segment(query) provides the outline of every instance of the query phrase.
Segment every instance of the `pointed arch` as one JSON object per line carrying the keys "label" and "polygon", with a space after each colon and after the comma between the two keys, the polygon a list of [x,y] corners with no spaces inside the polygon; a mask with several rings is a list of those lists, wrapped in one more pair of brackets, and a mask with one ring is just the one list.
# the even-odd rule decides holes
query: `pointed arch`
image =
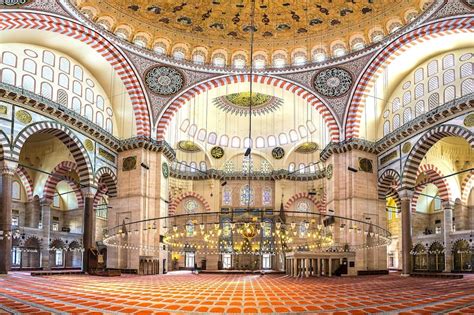
{"label": "pointed arch", "polygon": [[70,129],[57,122],[47,121],[49,122],[40,122],[32,124],[24,128],[18,135],[14,141],[15,145],[13,149],[13,156],[15,160],[19,160],[20,153],[23,146],[29,137],[36,133],[41,134],[49,134],[58,138],[71,152],[77,165],[77,170],[80,180],[80,184],[86,187],[93,186],[92,172],[93,168],[91,164],[90,159],[82,143]]}
{"label": "pointed arch", "polygon": [[2,129],[1,131],[0,129],[0,161],[2,161],[6,158],[9,158],[11,155],[11,150],[9,138],[7,136]]}
{"label": "pointed arch", "polygon": [[98,188],[100,183],[102,183],[106,185],[108,194],[110,197],[116,197],[117,195],[117,187],[118,183],[117,178],[113,171],[110,168],[106,167],[102,167],[96,172],[94,180],[94,181]]}
{"label": "pointed arch", "polygon": [[416,143],[411,150],[408,156],[407,156],[403,170],[402,187],[406,188],[410,188],[415,186],[417,176],[417,172],[422,159],[433,145],[440,140],[446,137],[455,136],[463,138],[470,144],[471,148],[474,148],[474,134],[469,130],[463,127],[456,125],[441,125],[433,128],[426,132]]}
{"label": "pointed arch", "polygon": [[311,195],[307,192],[301,192],[295,194],[291,197],[289,198],[284,207],[285,212],[286,210],[287,212],[290,208],[297,200],[302,199],[307,199],[311,201],[316,207],[320,213],[324,213],[326,212],[325,205],[325,198],[326,200],[325,194],[323,195],[322,200],[323,201],[319,201],[316,197],[316,196]]}
{"label": "pointed arch", "polygon": [[40,30],[57,33],[74,38],[83,42],[88,45],[104,58],[116,72],[122,81],[130,97],[134,112],[137,131],[138,135],[150,136],[151,132],[150,111],[148,107],[146,94],[141,84],[139,75],[132,64],[128,60],[123,52],[112,43],[95,31],[72,20],[43,12],[41,13],[18,11],[12,9],[4,12],[0,12],[0,31],[18,29],[29,29]]}
{"label": "pointed arch", "polygon": [[72,171],[76,171],[77,167],[75,163],[70,161],[63,161],[58,164],[52,171],[46,180],[45,185],[43,191],[43,199],[49,202],[52,202],[56,188],[57,184],[62,181],[66,181],[70,185],[74,192],[78,203],[78,208],[82,208],[84,206],[84,202],[81,188],[79,183],[78,183],[72,178],[68,174]]}
{"label": "pointed arch", "polygon": [[218,87],[236,83],[253,81],[252,82],[270,85],[287,90],[297,95],[308,102],[308,104],[315,108],[323,118],[328,129],[331,140],[337,142],[340,138],[340,130],[338,122],[329,108],[312,92],[292,82],[280,78],[264,75],[253,75],[253,76],[242,74],[237,75],[229,75],[211,79],[200,83],[189,89],[169,102],[166,109],[162,112],[157,124],[157,139],[162,140],[171,121],[175,114],[181,108],[189,101],[200,94]]}
{"label": "pointed arch", "polygon": [[461,190],[462,194],[461,201],[464,205],[467,205],[469,197],[471,191],[474,186],[474,171],[470,170],[472,171],[466,175],[462,182],[461,186]]}
{"label": "pointed arch", "polygon": [[394,199],[397,205],[397,209],[401,209],[401,201],[398,192],[400,188],[400,176],[398,172],[392,169],[388,169],[382,173],[378,180],[378,195],[379,199],[385,200],[387,195],[391,195]]}
{"label": "pointed arch", "polygon": [[439,21],[424,25],[405,34],[397,38],[383,49],[370,61],[368,66],[358,80],[346,112],[344,125],[345,139],[355,138],[359,137],[361,121],[361,115],[364,108],[364,100],[370,90],[374,85],[377,78],[384,73],[383,69],[390,64],[401,54],[417,44],[422,43],[428,40],[437,38],[455,33],[462,33],[473,32],[472,25],[472,17],[467,17],[461,18],[458,17],[454,18],[449,18],[443,21]]}
{"label": "pointed arch", "polygon": [[189,191],[180,195],[172,200],[169,205],[169,209],[168,210],[169,216],[175,215],[176,209],[180,202],[184,200],[185,198],[190,197],[196,198],[198,200],[203,204],[206,211],[209,212],[211,211],[211,208],[209,204],[205,198],[199,194],[195,192],[191,192]]}
{"label": "pointed arch", "polygon": [[426,179],[422,182],[417,185],[414,192],[411,203],[411,208],[414,213],[416,209],[417,202],[421,193],[426,186],[431,183],[437,187],[439,196],[443,201],[449,201],[451,196],[449,185],[444,177],[443,173],[434,165],[430,164],[423,164],[419,169],[417,173],[417,177],[423,173],[426,175]]}
{"label": "pointed arch", "polygon": [[16,170],[16,172],[22,183],[26,192],[28,202],[33,201],[33,181],[30,176],[26,169],[22,166],[18,166]]}

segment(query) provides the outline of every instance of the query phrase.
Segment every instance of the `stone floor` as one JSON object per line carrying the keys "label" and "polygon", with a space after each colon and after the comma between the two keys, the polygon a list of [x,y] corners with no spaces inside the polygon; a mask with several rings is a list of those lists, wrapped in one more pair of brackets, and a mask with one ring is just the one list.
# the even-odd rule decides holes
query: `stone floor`
{"label": "stone floor", "polygon": [[114,314],[124,313],[147,314],[158,313],[162,314],[175,313],[185,314],[196,313],[318,313],[349,314],[384,313],[423,314],[441,313],[464,314],[474,313],[474,275],[468,275],[459,280],[424,278],[405,278],[397,275],[369,276],[354,278],[321,278],[293,279],[283,275],[219,275],[207,274],[195,275],[181,273],[156,276],[138,276],[126,275],[121,277],[107,278],[80,275],[68,276],[32,277],[25,273],[13,273],[0,277],[0,313],[19,313],[38,314],[61,313]]}

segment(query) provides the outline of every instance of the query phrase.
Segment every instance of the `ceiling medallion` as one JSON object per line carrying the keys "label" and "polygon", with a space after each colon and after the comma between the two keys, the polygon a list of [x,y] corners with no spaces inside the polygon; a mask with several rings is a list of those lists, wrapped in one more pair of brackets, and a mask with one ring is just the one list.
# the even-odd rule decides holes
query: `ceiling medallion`
{"label": "ceiling medallion", "polygon": [[[218,97],[213,100],[215,106],[225,112],[228,112],[232,114],[243,116],[248,116],[250,109],[250,92],[240,92],[238,93],[234,93]],[[283,105],[283,99],[262,93],[252,93],[252,112],[254,116],[276,111],[279,108]]]}
{"label": "ceiling medallion", "polygon": [[370,173],[374,172],[373,171],[373,165],[372,161],[366,158],[359,158],[359,170],[362,171]]}
{"label": "ceiling medallion", "polygon": [[159,95],[166,96],[172,95],[180,91],[184,85],[184,78],[183,74],[174,68],[166,66],[158,66],[150,69],[145,75],[145,81],[148,88],[153,92]]}
{"label": "ceiling medallion", "polygon": [[337,97],[342,95],[346,93],[350,88],[352,84],[352,79],[351,74],[347,71],[341,68],[329,68],[318,73],[315,77],[313,83],[315,89],[321,94],[325,96],[333,97]]}
{"label": "ceiling medallion", "polygon": [[318,144],[314,142],[306,142],[302,144],[294,151],[301,153],[307,154],[312,153],[318,150],[319,148]]}
{"label": "ceiling medallion", "polygon": [[179,141],[177,145],[178,148],[182,151],[191,153],[200,151],[200,149],[194,142],[190,141]]}
{"label": "ceiling medallion", "polygon": [[0,1],[0,5],[10,6],[23,5],[28,1],[26,0],[2,0],[4,1]]}
{"label": "ceiling medallion", "polygon": [[163,162],[162,165],[162,172],[163,176],[165,179],[169,177],[169,167],[167,163],[165,162]]}
{"label": "ceiling medallion", "polygon": [[23,110],[18,110],[15,115],[16,119],[20,122],[24,124],[28,124],[32,121],[32,117],[27,111]]}
{"label": "ceiling medallion", "polygon": [[470,114],[465,117],[464,122],[463,122],[466,127],[473,127],[474,125],[474,114]]}
{"label": "ceiling medallion", "polygon": [[223,157],[224,155],[224,151],[222,147],[216,146],[211,149],[211,156],[216,159],[219,159]]}
{"label": "ceiling medallion", "polygon": [[402,152],[406,154],[407,153],[409,152],[412,146],[410,142],[406,142],[402,147]]}
{"label": "ceiling medallion", "polygon": [[276,147],[272,150],[272,154],[273,158],[278,160],[283,158],[285,154],[285,152],[283,148],[281,147]]}

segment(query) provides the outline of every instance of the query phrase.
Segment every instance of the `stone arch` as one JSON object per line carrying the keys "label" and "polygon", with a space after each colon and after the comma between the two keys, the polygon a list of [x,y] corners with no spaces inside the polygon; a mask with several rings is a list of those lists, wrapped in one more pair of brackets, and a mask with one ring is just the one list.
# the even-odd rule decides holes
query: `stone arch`
{"label": "stone arch", "polygon": [[110,197],[116,197],[117,195],[117,178],[113,171],[110,168],[106,167],[102,167],[96,172],[95,176],[94,181],[96,185],[99,185],[99,183],[104,183],[107,187],[108,191],[107,191]]}
{"label": "stone arch", "polygon": [[0,161],[3,161],[5,157],[6,158],[9,158],[11,154],[11,150],[10,143],[7,136],[6,135],[3,131],[4,130],[0,130]]}
{"label": "stone arch", "polygon": [[27,201],[29,202],[33,200],[33,181],[30,176],[26,169],[22,166],[18,166],[16,170],[16,172],[22,183],[24,187],[27,197]]}
{"label": "stone arch", "polygon": [[316,196],[311,195],[307,192],[302,192],[294,194],[292,197],[289,198],[284,207],[284,211],[288,211],[293,204],[298,200],[304,198],[309,200],[315,205],[319,212],[323,213],[326,212],[325,205],[325,196],[322,197],[322,201],[317,200]]}
{"label": "stone arch", "polygon": [[455,125],[440,125],[442,126],[437,126],[427,131],[417,142],[413,147],[407,157],[403,170],[402,187],[407,188],[414,187],[416,179],[417,172],[422,159],[431,147],[438,141],[446,137],[452,136],[456,136],[464,138],[469,143],[471,147],[474,147],[474,134],[466,128]]}
{"label": "stone arch", "polygon": [[474,171],[470,170],[472,171],[466,176],[465,177],[462,182],[461,187],[462,194],[461,201],[464,205],[467,205],[469,196],[472,188],[474,187]]}
{"label": "stone arch", "polygon": [[400,176],[398,172],[392,169],[388,169],[382,173],[378,180],[378,195],[379,199],[385,200],[387,195],[391,195],[394,199],[397,205],[397,208],[400,209],[401,205],[401,201],[397,191],[400,189]]}
{"label": "stone arch", "polygon": [[0,12],[0,31],[4,30],[21,29],[29,29],[40,30],[58,33],[77,39],[88,45],[103,57],[115,69],[117,74],[121,79],[130,97],[134,111],[137,131],[138,135],[151,136],[151,128],[150,115],[151,111],[148,107],[146,94],[143,89],[140,82],[139,76],[133,65],[129,62],[122,51],[101,35],[91,29],[66,18],[43,13],[35,13],[31,11],[25,12],[20,12],[13,10]]}
{"label": "stone arch", "polygon": [[32,124],[23,129],[18,135],[15,140],[15,145],[13,149],[13,155],[18,161],[22,147],[29,137],[36,133],[49,134],[56,137],[69,149],[77,164],[77,170],[80,180],[81,187],[82,186],[88,187],[93,185],[92,172],[93,168],[91,164],[90,159],[82,143],[70,129],[59,123],[50,121],[46,122],[40,122]]}
{"label": "stone arch", "polygon": [[174,215],[177,207],[181,201],[188,197],[193,197],[200,201],[204,206],[205,207],[205,211],[210,212],[211,208],[209,204],[205,198],[199,194],[195,192],[186,192],[173,199],[169,205],[169,212],[168,210],[169,216],[170,216]]}
{"label": "stone arch", "polygon": [[[250,75],[240,74],[238,75],[228,75],[217,78],[213,78],[205,82],[201,82],[182,93],[167,104],[166,109],[162,112],[157,124],[157,139],[163,140],[167,129],[172,119],[178,110],[184,106],[186,102],[198,95],[207,91],[222,86],[242,82],[247,82],[251,79]],[[308,102],[308,104],[315,108],[323,118],[329,131],[331,141],[339,142],[340,136],[340,130],[339,125],[335,117],[329,108],[312,92],[292,82],[283,79],[265,75],[252,75],[252,82],[271,85],[290,91]]]}
{"label": "stone arch", "polygon": [[40,249],[41,245],[41,241],[40,240],[37,236],[33,235],[29,237],[28,237],[25,241],[23,246],[26,248],[31,248]]}
{"label": "stone arch", "polygon": [[74,190],[78,204],[78,208],[82,208],[84,205],[84,201],[80,185],[73,179],[66,175],[71,171],[76,170],[76,163],[69,161],[63,161],[56,166],[48,177],[45,184],[43,192],[43,198],[49,202],[53,200],[55,189],[57,184],[62,181],[66,181],[71,187]]}
{"label": "stone arch", "polygon": [[401,54],[409,48],[418,43],[422,43],[430,39],[448,35],[453,33],[472,32],[472,17],[459,18],[459,17],[436,22],[422,26],[397,38],[388,45],[375,56],[368,64],[368,66],[357,81],[356,87],[351,97],[350,106],[347,107],[344,126],[345,135],[345,139],[355,138],[359,137],[359,131],[361,123],[361,113],[363,109],[363,100],[373,85],[375,80],[383,73],[382,69],[395,60],[395,57]]}
{"label": "stone arch", "polygon": [[423,171],[428,177],[426,180],[416,186],[413,197],[411,203],[411,208],[413,212],[415,212],[418,199],[421,193],[426,186],[430,183],[434,184],[438,188],[439,194],[441,199],[445,202],[450,200],[450,192],[449,185],[443,175],[441,171],[435,166],[431,164],[425,164],[420,167],[417,173],[417,178]]}

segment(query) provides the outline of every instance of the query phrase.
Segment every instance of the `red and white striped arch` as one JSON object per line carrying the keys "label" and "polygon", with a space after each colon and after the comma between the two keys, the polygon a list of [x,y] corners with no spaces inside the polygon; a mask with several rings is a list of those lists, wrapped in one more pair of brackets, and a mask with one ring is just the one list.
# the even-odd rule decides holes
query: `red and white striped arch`
{"label": "red and white striped arch", "polygon": [[186,192],[185,192],[172,200],[171,201],[168,210],[169,216],[175,215],[177,207],[184,199],[189,198],[194,198],[201,202],[202,203],[204,207],[206,212],[210,212],[211,208],[209,204],[205,198],[201,195],[195,192],[190,191]]}
{"label": "red and white striped arch", "polygon": [[325,205],[326,201],[326,197],[324,193],[324,195],[321,202],[315,196],[311,195],[310,196],[308,192],[301,192],[296,194],[289,198],[284,207],[285,212],[286,210],[287,212],[290,208],[297,200],[302,199],[306,199],[311,201],[316,207],[320,213],[325,213],[326,211]]}
{"label": "red and white striped arch", "polygon": [[365,100],[374,86],[377,79],[383,72],[386,67],[394,61],[396,57],[407,51],[408,49],[431,39],[450,35],[454,33],[465,33],[474,32],[474,17],[465,17],[463,18],[455,18],[437,22],[422,26],[396,39],[375,56],[358,81],[358,83],[348,107],[346,115],[344,128],[346,139],[359,137],[362,114]]}
{"label": "red and white striped arch", "polygon": [[[157,125],[157,139],[162,141],[165,137],[166,131],[172,119],[178,110],[184,106],[189,101],[198,95],[207,91],[226,85],[244,82],[249,82],[251,77],[249,74],[242,74],[238,75],[231,75],[212,79],[198,84],[174,99],[162,113]],[[315,108],[323,118],[327,126],[331,140],[335,142],[340,141],[340,129],[336,119],[327,106],[312,92],[292,82],[279,78],[263,75],[252,75],[252,82],[270,85],[292,92],[308,102],[311,106]]]}
{"label": "red and white striped arch", "polygon": [[424,173],[427,177],[425,181],[417,185],[411,202],[411,208],[413,212],[415,212],[418,199],[421,193],[426,186],[430,183],[434,184],[438,189],[438,194],[444,203],[445,202],[450,200],[451,193],[450,190],[449,185],[444,177],[443,173],[434,165],[430,164],[424,164],[418,169],[417,177]]}
{"label": "red and white striped arch", "polygon": [[33,200],[33,181],[30,176],[26,169],[22,166],[18,166],[16,170],[16,172],[21,181],[26,192],[28,202]]}
{"label": "red and white striped arch", "polygon": [[0,12],[0,31],[19,29],[28,29],[48,31],[68,36],[81,41],[88,45],[103,57],[115,69],[116,73],[121,79],[130,97],[133,106],[138,135],[151,136],[151,127],[149,111],[147,106],[146,95],[140,84],[137,73],[133,67],[124,56],[122,52],[109,41],[96,32],[84,26],[66,18],[43,13],[9,10]]}
{"label": "red and white striped arch", "polygon": [[464,205],[467,205],[469,196],[473,187],[474,187],[474,171],[470,170],[472,171],[467,175],[465,177],[462,182],[461,187],[462,195],[461,200]]}
{"label": "red and white striped arch", "polygon": [[55,191],[58,183],[64,180],[69,184],[75,193],[78,205],[78,208],[82,208],[84,206],[84,202],[82,193],[80,185],[73,179],[67,175],[72,171],[76,171],[77,169],[76,163],[69,161],[63,161],[56,166],[48,177],[45,184],[43,191],[43,198],[51,203],[53,200]]}

